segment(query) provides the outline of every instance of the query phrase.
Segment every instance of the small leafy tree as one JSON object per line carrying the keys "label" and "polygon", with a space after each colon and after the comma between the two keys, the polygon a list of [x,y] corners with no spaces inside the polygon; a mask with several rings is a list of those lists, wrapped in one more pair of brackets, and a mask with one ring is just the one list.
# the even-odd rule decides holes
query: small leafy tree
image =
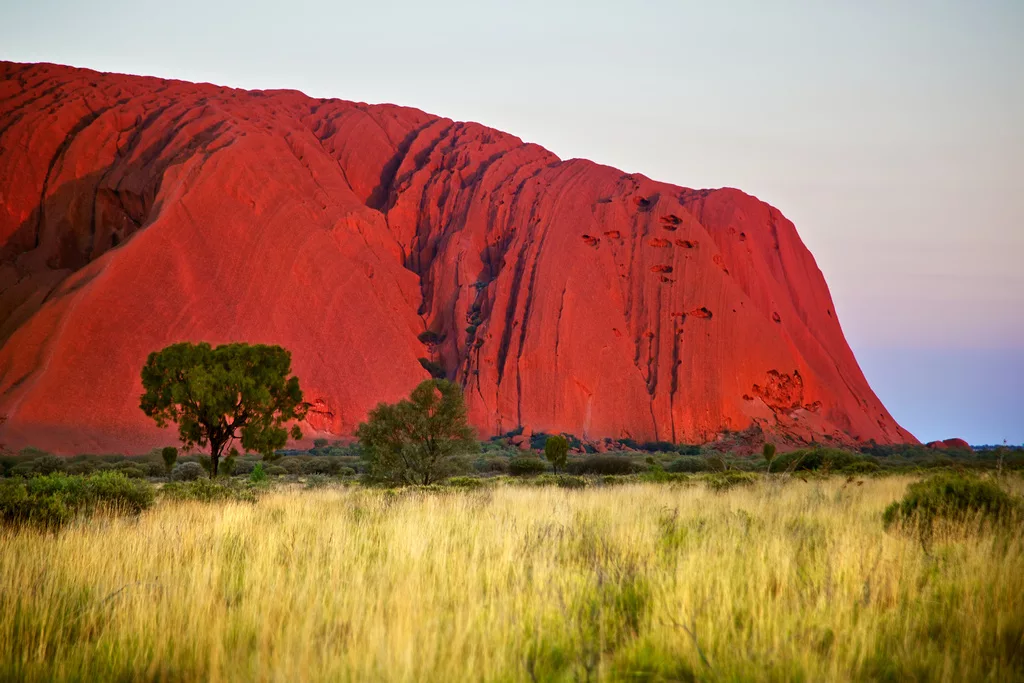
{"label": "small leafy tree", "polygon": [[249,477],[250,482],[254,484],[260,484],[266,481],[268,476],[263,467],[263,462],[257,462]]}
{"label": "small leafy tree", "polygon": [[556,475],[560,468],[564,468],[566,464],[569,448],[568,440],[563,436],[557,435],[547,437],[544,449],[546,458],[551,464]]}
{"label": "small leafy tree", "polygon": [[777,449],[774,444],[765,442],[762,453],[768,465],[767,472],[770,473],[773,462],[776,456]]}
{"label": "small leafy tree", "polygon": [[[287,421],[304,419],[306,413],[298,378],[291,375],[291,353],[278,346],[235,343],[212,347],[207,343],[186,343],[175,344],[149,355],[141,374],[145,392],[141,397],[140,408],[162,428],[172,421],[178,425],[179,436],[185,449],[210,446],[211,476],[217,476],[219,460],[226,446],[238,439],[246,450],[261,453],[267,457],[286,444],[289,433],[283,426]],[[301,432],[296,424],[291,431],[291,438],[301,439]]]}
{"label": "small leafy tree", "polygon": [[356,432],[369,466],[369,474],[372,479],[400,485],[415,484],[429,485],[458,472],[461,456],[477,452],[479,448],[472,429],[468,426],[466,410],[461,390],[455,383],[441,379],[425,380],[413,390],[409,398],[394,404],[381,403],[369,413],[367,421],[359,425]]}
{"label": "small leafy tree", "polygon": [[173,469],[177,460],[178,454],[178,448],[171,446],[162,448],[161,455],[168,475]]}

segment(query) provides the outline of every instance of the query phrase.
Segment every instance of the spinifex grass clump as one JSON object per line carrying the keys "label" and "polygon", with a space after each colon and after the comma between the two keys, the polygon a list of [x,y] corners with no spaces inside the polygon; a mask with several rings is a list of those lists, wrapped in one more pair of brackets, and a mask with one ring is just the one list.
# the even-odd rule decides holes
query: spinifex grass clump
{"label": "spinifex grass clump", "polygon": [[79,515],[88,515],[100,509],[117,513],[137,514],[151,506],[154,498],[153,487],[143,480],[129,478],[120,472],[108,471],[89,476],[71,476],[59,473],[36,477],[27,480],[17,479],[0,481],[0,522],[9,525],[31,524],[52,529],[61,527]]}
{"label": "spinifex grass clump", "polygon": [[887,529],[897,525],[913,528],[925,536],[930,535],[936,523],[943,520],[956,524],[975,522],[1006,523],[1021,511],[1021,501],[1008,493],[993,481],[963,474],[942,473],[910,485],[902,499],[889,505],[884,512],[883,521]]}

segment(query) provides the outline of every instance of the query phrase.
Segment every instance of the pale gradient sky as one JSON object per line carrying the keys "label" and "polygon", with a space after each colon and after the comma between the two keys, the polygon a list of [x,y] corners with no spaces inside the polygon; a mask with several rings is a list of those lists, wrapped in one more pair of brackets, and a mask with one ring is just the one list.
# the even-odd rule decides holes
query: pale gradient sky
{"label": "pale gradient sky", "polygon": [[474,120],[540,144],[565,158],[582,157],[689,187],[736,186],[774,205],[794,221],[830,285],[844,330],[874,388],[899,421],[923,440],[959,435],[975,443],[1024,440],[1024,172],[1024,1],[1012,0],[823,3],[809,0],[575,2],[530,0],[514,3],[399,0],[248,2],[114,0],[89,4],[66,0],[0,1],[0,59],[50,62],[250,88],[293,88],[314,96],[402,104],[461,120]]}

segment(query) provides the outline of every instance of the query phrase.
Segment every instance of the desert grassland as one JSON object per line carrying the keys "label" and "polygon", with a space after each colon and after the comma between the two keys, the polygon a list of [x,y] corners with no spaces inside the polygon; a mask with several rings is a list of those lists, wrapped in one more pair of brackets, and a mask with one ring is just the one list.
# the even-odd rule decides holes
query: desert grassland
{"label": "desert grassland", "polygon": [[634,484],[573,490],[514,486],[446,493],[348,488],[280,488],[253,503],[161,503],[137,518],[103,517],[80,521],[56,535],[27,529],[0,531],[0,678],[21,680],[498,681],[561,680],[1020,680],[1024,673],[1024,547],[1018,530],[944,531],[926,546],[912,536],[884,532],[880,513],[914,479],[891,476],[848,485],[844,479],[760,483],[717,493],[699,485]]}

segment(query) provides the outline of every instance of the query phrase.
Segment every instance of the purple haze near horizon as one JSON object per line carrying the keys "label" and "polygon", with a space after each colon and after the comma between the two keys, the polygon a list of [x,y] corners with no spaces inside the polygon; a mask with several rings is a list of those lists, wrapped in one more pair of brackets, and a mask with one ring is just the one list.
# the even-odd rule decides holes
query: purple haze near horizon
{"label": "purple haze near horizon", "polygon": [[268,0],[74,3],[69,0],[0,1],[0,59],[53,62],[102,70],[211,82],[245,88],[292,88],[314,96],[402,104],[458,119],[478,121],[547,147],[564,158],[582,157],[688,187],[739,186],[778,208],[794,221],[826,277],[848,338],[871,384],[898,421],[923,440],[960,436],[974,443],[1024,442],[1024,270],[1018,265],[1024,242],[1024,4],[1016,0],[889,3],[873,0],[839,6],[802,0],[708,2],[570,2],[527,0],[510,7],[487,2],[386,0],[366,4],[295,0],[285,8]]}

